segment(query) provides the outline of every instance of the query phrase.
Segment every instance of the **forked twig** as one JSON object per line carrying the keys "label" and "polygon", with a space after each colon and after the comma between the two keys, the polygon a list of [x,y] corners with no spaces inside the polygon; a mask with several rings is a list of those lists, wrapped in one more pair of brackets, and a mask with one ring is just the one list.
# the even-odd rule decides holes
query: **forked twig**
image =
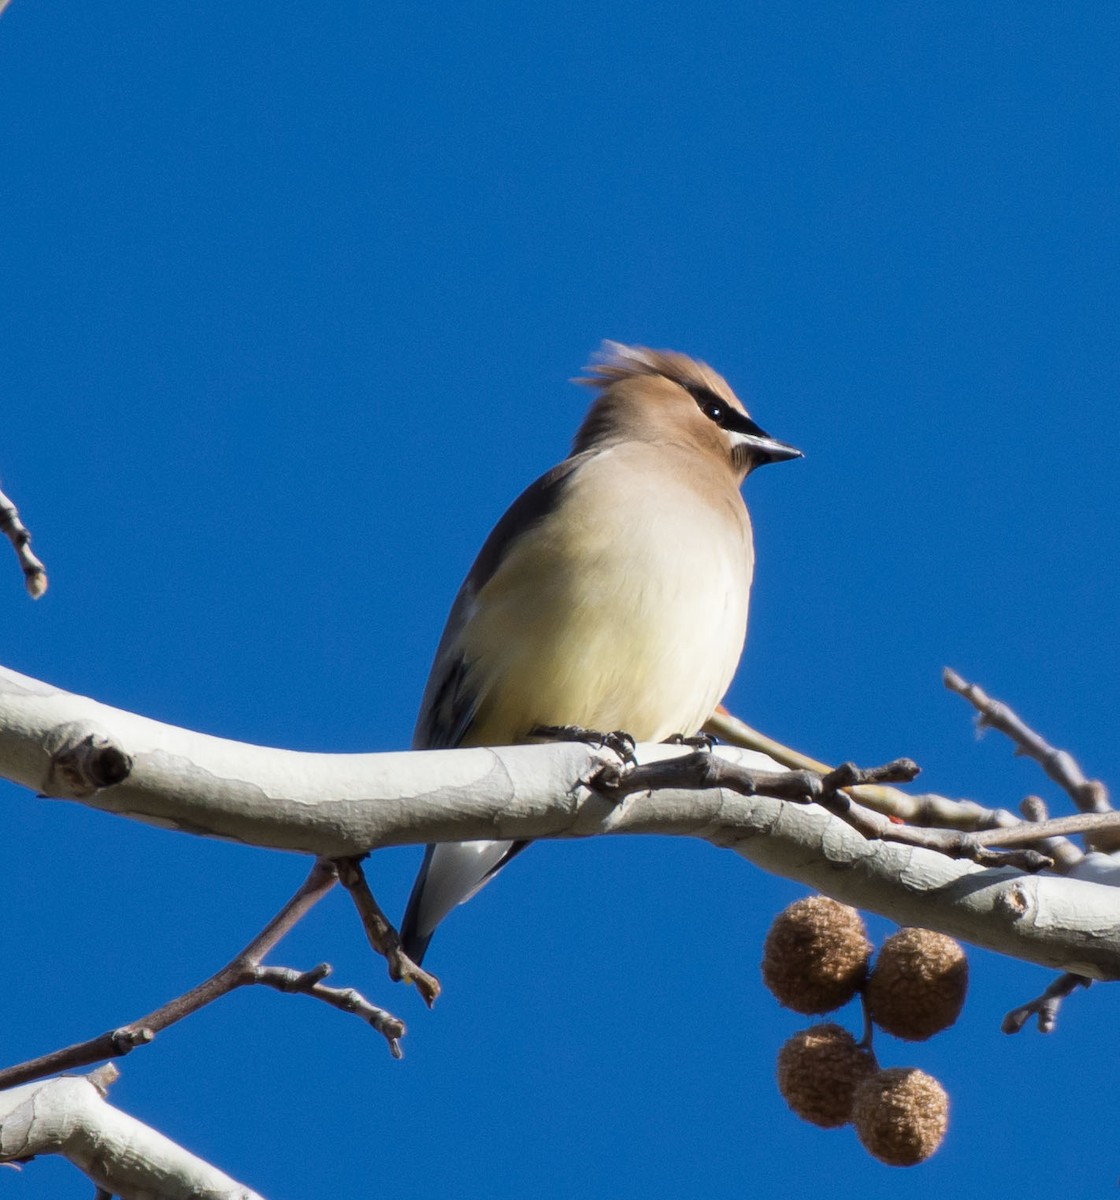
{"label": "forked twig", "polygon": [[[1038,762],[1050,779],[1063,788],[1081,813],[1105,813],[1112,810],[1107,790],[1101,781],[1087,779],[1075,759],[1068,752],[1051,746],[1042,736],[1032,729],[1006,704],[990,697],[978,685],[969,683],[951,669],[946,668],[942,676],[946,687],[968,701],[976,709],[978,726],[996,728],[1014,742],[1018,752]],[[1117,843],[1113,840],[1108,848],[1115,848]]]}
{"label": "forked twig", "polygon": [[[971,800],[955,800],[933,793],[910,793],[882,783],[865,783],[846,788],[846,793],[856,802],[878,813],[913,826],[968,832],[1002,828],[1017,828],[1021,823],[1019,816],[1005,808],[990,808]],[[764,753],[790,769],[808,770],[826,774],[832,768],[760,733],[721,706],[703,728],[727,744]],[[1082,851],[1071,843],[1060,846],[1057,839],[1041,839],[1037,848],[1053,859],[1060,869],[1067,869],[1082,857]]]}
{"label": "forked twig", "polygon": [[971,860],[982,866],[1014,867],[1032,873],[1052,866],[1052,857],[1034,847],[1048,838],[1077,831],[1120,831],[1120,813],[1083,814],[1041,822],[1020,821],[1012,827],[989,829],[975,832],[897,824],[886,815],[855,802],[851,793],[858,787],[908,781],[916,776],[919,768],[910,760],[902,759],[864,770],[848,762],[824,774],[809,770],[779,772],[754,770],[704,750],[681,757],[627,767],[604,768],[592,783],[612,797],[662,788],[721,787],[747,796],[760,795],[798,803],[816,803],[870,840],[881,840],[925,848],[954,858]]}
{"label": "forked twig", "polygon": [[156,1034],[239,987],[258,983],[286,992],[307,995],[362,1018],[386,1038],[394,1058],[402,1057],[399,1040],[405,1033],[405,1025],[393,1015],[369,1003],[357,991],[327,987],[322,982],[331,969],[325,963],[307,972],[264,966],[261,960],[337,882],[337,872],[331,862],[319,859],[300,888],[269,923],[232,961],[205,981],[142,1017],[98,1036],[0,1071],[0,1090],[65,1071],[123,1055],[153,1039]]}
{"label": "forked twig", "polygon": [[1007,1013],[1001,1024],[1001,1031],[1009,1034],[1018,1033],[1032,1016],[1036,1016],[1039,1031],[1044,1034],[1053,1031],[1062,1001],[1079,987],[1089,987],[1093,981],[1087,977],[1072,973],[1064,973],[1052,982],[1041,995],[1026,1004]]}

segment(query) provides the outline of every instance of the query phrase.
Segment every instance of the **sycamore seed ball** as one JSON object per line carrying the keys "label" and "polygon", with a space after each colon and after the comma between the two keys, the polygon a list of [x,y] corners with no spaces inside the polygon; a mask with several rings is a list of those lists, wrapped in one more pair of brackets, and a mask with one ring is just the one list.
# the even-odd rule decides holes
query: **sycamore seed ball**
{"label": "sycamore seed ball", "polygon": [[765,939],[761,968],[765,984],[781,1005],[803,1014],[819,1014],[834,1010],[851,999],[865,979],[871,948],[862,919],[856,910],[823,896],[813,896],[796,901],[776,917]]}
{"label": "sycamore seed ball", "polygon": [[926,1160],[938,1149],[944,1137],[948,1121],[948,1097],[938,1080],[915,1068],[893,1068],[871,1074],[857,1085],[854,1095],[852,1122],[860,1141],[873,1157],[891,1166],[911,1166]]}
{"label": "sycamore seed ball", "polygon": [[953,939],[931,930],[904,928],[888,938],[880,950],[864,992],[871,1018],[884,1031],[905,1040],[922,1041],[952,1025],[960,1014],[967,990],[968,962],[962,947]]}
{"label": "sycamore seed ball", "polygon": [[793,1035],[782,1047],[777,1058],[777,1074],[779,1090],[792,1111],[806,1121],[825,1128],[833,1128],[847,1123],[851,1118],[854,1092],[857,1085],[876,1070],[871,1056],[859,1047],[851,1034],[835,1023],[817,1025]]}

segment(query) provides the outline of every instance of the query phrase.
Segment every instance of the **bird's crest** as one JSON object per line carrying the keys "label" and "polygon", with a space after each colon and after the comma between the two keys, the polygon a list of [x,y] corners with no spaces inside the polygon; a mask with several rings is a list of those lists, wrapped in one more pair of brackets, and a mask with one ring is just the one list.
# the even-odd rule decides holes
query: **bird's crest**
{"label": "bird's crest", "polygon": [[598,388],[606,388],[621,380],[644,375],[660,375],[691,391],[700,390],[708,391],[740,408],[741,404],[726,380],[706,364],[678,352],[627,345],[606,339],[585,370],[587,375],[578,377],[574,382]]}

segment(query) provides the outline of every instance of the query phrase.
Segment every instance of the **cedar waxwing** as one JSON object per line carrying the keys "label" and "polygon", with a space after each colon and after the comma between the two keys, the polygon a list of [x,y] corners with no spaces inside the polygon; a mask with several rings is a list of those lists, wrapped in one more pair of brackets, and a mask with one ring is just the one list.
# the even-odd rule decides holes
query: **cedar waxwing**
{"label": "cedar waxwing", "polygon": [[[744,644],[754,560],[751,524],[739,490],[747,474],[759,465],[800,457],[800,451],[768,436],[749,416],[725,380],[704,364],[677,353],[606,343],[583,382],[599,390],[574,439],[570,455],[521,494],[491,532],[456,597],[434,659],[413,737],[416,750],[529,742],[539,726],[577,726],[587,730],[624,731],[639,742],[694,735],[711,716],[732,680]],[[526,842],[476,841],[428,846],[401,925],[402,948],[419,964],[437,925],[453,907],[476,893]]]}

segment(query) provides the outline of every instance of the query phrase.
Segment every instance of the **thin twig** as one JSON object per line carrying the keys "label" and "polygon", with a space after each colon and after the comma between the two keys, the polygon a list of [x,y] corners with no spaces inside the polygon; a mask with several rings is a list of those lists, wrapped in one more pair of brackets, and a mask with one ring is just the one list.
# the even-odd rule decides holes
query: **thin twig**
{"label": "thin twig", "polygon": [[345,857],[333,860],[340,881],[349,893],[359,914],[368,941],[372,948],[386,959],[390,976],[394,980],[414,984],[428,1007],[432,1007],[441,990],[441,985],[436,977],[425,971],[404,953],[398,932],[377,903],[367,882],[358,857]]}
{"label": "thin twig", "polygon": [[1120,813],[1083,814],[1040,822],[1020,821],[1011,827],[974,832],[897,824],[882,813],[857,803],[849,793],[859,786],[906,781],[915,777],[919,769],[911,760],[901,759],[866,770],[847,762],[825,774],[807,770],[779,772],[753,770],[703,750],[690,755],[633,766],[602,767],[592,784],[615,799],[637,792],[671,788],[724,787],[743,795],[761,795],[793,802],[818,804],[869,840],[881,840],[930,849],[953,858],[970,860],[984,866],[1004,866],[1034,872],[1053,866],[1051,855],[1035,848],[1049,838],[1073,833],[1120,831]]}
{"label": "thin twig", "polygon": [[971,835],[979,844],[991,847],[1028,845],[1047,838],[1082,834],[1097,837],[1101,835],[1120,835],[1120,812],[1110,811],[1102,813],[1082,813],[1036,822],[1026,821],[1012,827],[981,831]]}
{"label": "thin twig", "polygon": [[292,972],[290,978],[274,973],[283,969],[262,967],[262,959],[337,882],[336,870],[331,862],[319,859],[300,888],[269,923],[232,961],[205,981],[139,1019],[92,1038],[0,1071],[0,1090],[64,1071],[123,1055],[152,1040],[157,1033],[239,987],[257,983],[308,995],[362,1016],[385,1037],[395,1058],[401,1057],[399,1040],[406,1030],[402,1021],[375,1007],[353,992],[354,1002],[343,990],[323,987],[324,967],[305,973]]}
{"label": "thin twig", "polygon": [[[942,674],[945,687],[964,698],[978,711],[978,726],[996,728],[1014,742],[1019,753],[1034,759],[1051,779],[1065,790],[1079,810],[1086,813],[1102,813],[1112,811],[1107,790],[1101,781],[1087,779],[1075,759],[1066,751],[1055,748],[1029,726],[1007,705],[990,697],[977,685],[968,683],[951,669],[946,668]],[[1115,849],[1120,844],[1114,836],[1105,846],[1093,841],[1098,849]]]}
{"label": "thin twig", "polygon": [[1032,1016],[1036,1016],[1039,1031],[1044,1034],[1052,1031],[1063,999],[1079,987],[1089,987],[1093,981],[1087,977],[1072,973],[1064,973],[1052,982],[1041,995],[1026,1004],[1007,1013],[1001,1024],[1001,1031],[1009,1034],[1018,1033]]}
{"label": "thin twig", "polygon": [[[1047,855],[1053,860],[1053,870],[1062,874],[1072,871],[1074,867],[1084,859],[1085,853],[1082,849],[1067,837],[1054,835],[1040,839],[1035,848]],[[1048,809],[1042,798],[1035,795],[1029,795],[1020,802],[1020,811],[1025,821],[1040,824],[1050,819]]]}
{"label": "thin twig", "polygon": [[[1020,818],[1009,810],[990,808],[970,800],[954,800],[934,793],[914,794],[883,784],[862,784],[846,789],[847,793],[860,804],[884,815],[917,826],[969,831],[1019,826]],[[727,744],[761,752],[792,769],[809,770],[825,774],[831,770],[829,766],[769,738],[720,707],[705,725],[704,729]],[[1082,853],[1074,846],[1078,859]]]}
{"label": "thin twig", "polygon": [[306,995],[324,1002],[341,1011],[357,1015],[386,1037],[393,1058],[400,1059],[404,1056],[398,1039],[405,1033],[403,1023],[389,1012],[370,1003],[363,995],[353,988],[338,988],[325,986],[321,981],[331,973],[330,964],[322,963],[309,971],[299,972],[291,968],[272,966],[256,966],[253,981],[285,993]]}
{"label": "thin twig", "polygon": [[[1113,831],[1120,837],[1120,822],[1073,819],[1077,824],[1030,830],[1018,816],[1006,809],[992,809],[967,800],[953,801],[935,794],[913,795],[880,783],[862,783],[844,789],[850,797],[864,807],[914,827],[948,829],[962,835],[973,834],[975,841],[946,842],[942,839],[915,839],[905,834],[883,833],[881,840],[902,841],[938,849],[958,857],[968,857],[980,862],[989,860],[986,856],[976,857],[971,850],[987,846],[1012,845],[1031,846],[1052,863],[1056,870],[1065,873],[1084,857],[1081,849],[1060,834],[1094,831],[1098,837]],[[794,769],[827,775],[830,768],[757,732],[721,707],[704,728],[731,744],[762,752]],[[1028,816],[1027,821],[1044,821],[1044,816]],[[1002,865],[1012,865],[1011,860],[1004,860]],[[1000,831],[1011,831],[1004,838]]]}
{"label": "thin twig", "polygon": [[919,772],[917,765],[910,759],[899,759],[875,768],[862,769],[849,762],[827,772],[805,769],[773,772],[744,767],[704,749],[684,756],[641,764],[603,767],[595,779],[596,786],[616,797],[653,789],[727,786],[743,795],[760,795],[799,802],[827,803],[841,790],[857,783],[902,782],[912,780]]}
{"label": "thin twig", "polygon": [[863,1026],[862,1037],[858,1044],[859,1048],[868,1053],[876,1067],[878,1066],[873,1047],[874,1035],[874,1023],[872,1018],[865,987],[861,987],[859,994]]}
{"label": "thin twig", "polygon": [[[20,519],[16,505],[0,490],[0,531],[12,544],[24,575],[26,588],[32,598],[37,599],[43,595],[48,585],[48,578],[44,564],[35,556],[30,547],[31,535]],[[0,13],[5,5],[0,1]]]}

